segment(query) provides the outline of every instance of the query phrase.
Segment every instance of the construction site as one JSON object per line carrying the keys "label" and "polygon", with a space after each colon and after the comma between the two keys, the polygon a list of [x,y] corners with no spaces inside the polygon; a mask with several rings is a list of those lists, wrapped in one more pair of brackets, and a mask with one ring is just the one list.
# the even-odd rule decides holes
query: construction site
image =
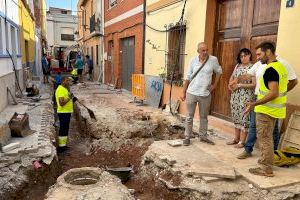
{"label": "construction site", "polygon": [[299,61],[300,3],[293,0],[86,0],[0,0],[0,200],[300,200],[300,111],[298,78],[300,74]]}
{"label": "construction site", "polygon": [[[4,146],[1,156],[0,171],[1,183],[0,199],[28,199],[32,200],[47,199],[51,200],[76,199],[88,200],[105,199],[226,199],[253,200],[300,199],[300,169],[298,165],[287,168],[275,167],[274,172],[276,176],[271,178],[252,175],[248,172],[248,168],[256,165],[259,154],[256,148],[253,157],[243,160],[239,160],[235,157],[240,151],[225,144],[232,136],[230,133],[231,123],[213,117],[209,118],[209,134],[216,144],[212,145],[198,141],[196,132],[191,146],[182,146],[182,141],[184,130],[184,118],[179,115],[173,115],[166,109],[158,109],[135,102],[131,94],[92,82],[88,82],[84,84],[72,86],[72,90],[79,100],[94,111],[96,119],[92,119],[86,109],[79,104],[75,102],[75,111],[72,117],[69,134],[67,151],[57,154],[55,146],[57,126],[55,128],[54,111],[51,95],[51,88],[47,86],[41,87],[41,94],[38,101],[33,98],[27,98],[17,99],[17,105],[10,105],[1,114],[1,118],[10,119],[15,112],[28,114],[31,133],[24,137],[11,137],[8,145]],[[7,131],[8,127],[2,125],[1,131]]]}

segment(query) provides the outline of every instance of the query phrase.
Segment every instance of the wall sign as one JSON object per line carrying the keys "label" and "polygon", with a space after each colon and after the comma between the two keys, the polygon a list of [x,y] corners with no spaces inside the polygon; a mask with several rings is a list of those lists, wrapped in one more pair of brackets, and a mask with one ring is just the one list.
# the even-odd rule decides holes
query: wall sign
{"label": "wall sign", "polygon": [[289,8],[294,7],[295,1],[296,0],[287,0],[286,3],[286,8]]}

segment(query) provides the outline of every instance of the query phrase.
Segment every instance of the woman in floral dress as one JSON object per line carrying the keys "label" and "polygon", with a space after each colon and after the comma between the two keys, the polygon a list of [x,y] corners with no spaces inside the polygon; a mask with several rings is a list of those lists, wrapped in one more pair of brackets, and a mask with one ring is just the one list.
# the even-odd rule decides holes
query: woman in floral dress
{"label": "woman in floral dress", "polygon": [[229,81],[228,89],[232,92],[230,101],[232,118],[235,126],[235,136],[234,140],[226,143],[229,145],[237,145],[234,147],[240,148],[244,147],[245,142],[247,135],[248,130],[250,123],[249,115],[244,115],[243,113],[246,103],[254,100],[255,77],[250,81],[237,84],[235,80],[238,76],[248,73],[246,72],[252,67],[251,60],[252,55],[250,50],[246,48],[242,48],[237,57],[237,63]]}

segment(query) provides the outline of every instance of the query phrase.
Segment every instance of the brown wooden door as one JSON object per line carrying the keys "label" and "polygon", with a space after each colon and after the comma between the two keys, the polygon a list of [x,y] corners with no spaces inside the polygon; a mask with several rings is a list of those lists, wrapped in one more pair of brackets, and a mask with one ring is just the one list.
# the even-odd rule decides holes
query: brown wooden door
{"label": "brown wooden door", "polygon": [[217,1],[217,6],[215,38],[214,53],[218,58],[223,70],[223,74],[218,87],[213,94],[212,105],[211,111],[213,115],[227,119],[230,119],[231,114],[230,107],[230,94],[227,87],[229,80],[235,66],[237,54],[241,48],[249,48],[252,52],[254,61],[255,63],[255,48],[261,41],[271,41],[276,42],[280,9],[280,0],[221,0]]}

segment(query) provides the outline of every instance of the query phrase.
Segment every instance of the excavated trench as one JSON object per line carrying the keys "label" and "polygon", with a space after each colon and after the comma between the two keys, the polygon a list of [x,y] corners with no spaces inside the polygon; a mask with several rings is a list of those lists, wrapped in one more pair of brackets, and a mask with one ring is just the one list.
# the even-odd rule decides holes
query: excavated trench
{"label": "excavated trench", "polygon": [[[60,186],[57,179],[75,168],[83,168],[90,167],[104,170],[108,168],[121,167],[132,167],[133,169],[129,180],[123,183],[129,190],[132,196],[136,199],[146,200],[159,199],[185,200],[186,199],[225,199],[229,200],[268,199],[297,199],[298,197],[295,192],[288,193],[279,191],[278,198],[265,198],[265,193],[257,188],[249,188],[248,183],[240,177],[235,180],[221,180],[216,182],[204,183],[200,177],[183,177],[180,172],[176,173],[167,170],[164,166],[160,167],[152,161],[145,159],[145,155],[153,141],[177,139],[182,137],[184,129],[179,123],[175,123],[169,118],[164,116],[160,113],[142,110],[135,106],[126,105],[117,99],[110,96],[105,96],[96,94],[92,97],[98,100],[94,102],[87,98],[84,103],[90,105],[95,112],[97,117],[97,122],[90,119],[88,114],[84,108],[77,106],[71,121],[68,143],[68,150],[62,154],[58,154],[58,159],[54,159],[50,166],[44,165],[41,169],[29,171],[27,175],[28,179],[27,184],[20,187],[21,188],[18,192],[11,194],[7,194],[5,199],[32,200],[41,200],[47,198],[46,194],[54,188],[59,189]],[[70,175],[64,180],[69,184],[80,186],[85,185],[94,185],[99,182],[96,176],[92,173],[79,173]],[[190,185],[195,185],[198,187],[186,187],[187,180]],[[82,198],[88,200],[95,198]],[[101,184],[97,190],[101,190]],[[296,187],[293,191],[298,191]],[[112,186],[118,186],[112,183]]]}
{"label": "excavated trench", "polygon": [[[120,108],[115,110],[118,116],[123,119],[121,123],[115,122],[120,129],[121,135],[114,125],[108,124],[100,119],[96,123],[86,117],[86,113],[77,106],[71,121],[68,143],[68,150],[62,154],[58,154],[58,159],[54,159],[50,166],[44,165],[42,169],[33,171],[28,174],[29,179],[27,185],[25,186],[14,195],[10,195],[12,199],[29,200],[40,200],[46,198],[46,194],[49,188],[56,183],[57,179],[60,175],[73,168],[94,167],[105,169],[108,167],[133,167],[133,171],[128,181],[123,184],[133,191],[132,195],[137,199],[185,199],[183,194],[175,190],[170,190],[161,182],[155,176],[157,169],[148,168],[141,168],[142,157],[153,142],[153,141],[167,139],[179,139],[183,134],[184,128],[177,126],[173,126],[165,120],[157,119],[153,119],[151,114],[138,110],[132,112],[126,109]],[[96,181],[90,177],[86,179],[80,178],[73,181],[77,184],[84,184],[85,181]],[[141,128],[133,128],[134,124]]]}

